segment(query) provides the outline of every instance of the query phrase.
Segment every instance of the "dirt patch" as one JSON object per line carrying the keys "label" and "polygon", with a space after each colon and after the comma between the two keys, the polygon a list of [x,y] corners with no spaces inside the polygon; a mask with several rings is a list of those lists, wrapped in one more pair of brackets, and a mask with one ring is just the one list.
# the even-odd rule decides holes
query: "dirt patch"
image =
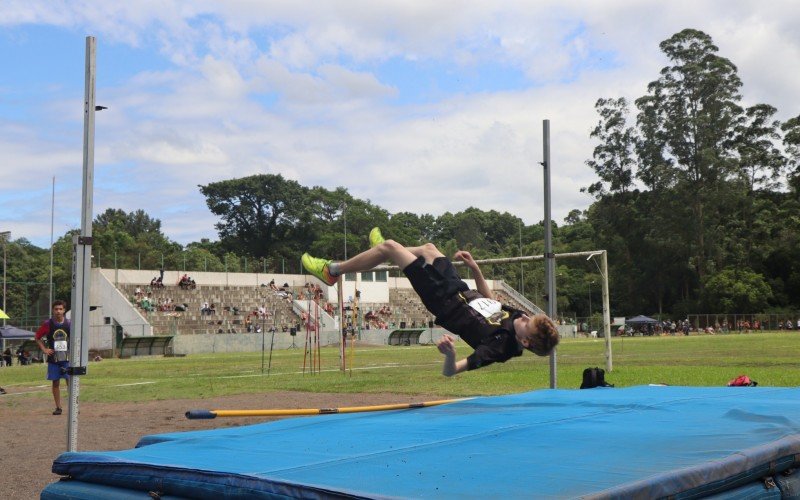
{"label": "dirt patch", "polygon": [[[116,450],[133,448],[142,436],[150,434],[231,427],[265,422],[276,418],[253,417],[204,420],[187,420],[183,414],[190,409],[251,409],[318,408],[414,402],[441,399],[437,396],[412,396],[387,393],[369,394],[342,394],[282,392],[257,395],[242,395],[200,400],[180,400],[133,403],[81,403],[78,428],[78,451]],[[0,438],[2,454],[1,489],[4,497],[17,499],[38,498],[43,488],[60,478],[51,472],[52,463],[67,447],[67,410],[60,416],[52,416],[52,399],[22,394],[27,389],[6,387],[8,394],[0,396]]]}

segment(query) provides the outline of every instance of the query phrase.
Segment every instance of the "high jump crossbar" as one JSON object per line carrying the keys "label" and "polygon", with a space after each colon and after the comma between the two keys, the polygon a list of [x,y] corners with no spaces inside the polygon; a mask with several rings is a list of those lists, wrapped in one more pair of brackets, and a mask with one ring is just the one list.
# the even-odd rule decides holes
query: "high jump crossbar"
{"label": "high jump crossbar", "polygon": [[256,417],[295,416],[354,413],[423,408],[468,400],[473,398],[461,398],[456,399],[439,400],[423,402],[379,405],[332,408],[302,409],[275,409],[253,410],[190,410],[185,413],[186,419],[213,419],[219,417]]}
{"label": "high jump crossbar", "polygon": [[[584,257],[589,260],[596,256],[600,257],[601,263],[598,267],[602,278],[603,327],[605,343],[606,371],[610,372],[613,371],[613,363],[610,336],[610,327],[611,323],[610,314],[607,253],[606,250],[593,250],[589,251],[571,252],[554,254],[555,258],[559,259]],[[504,264],[544,260],[546,255],[530,255],[524,256],[497,258],[474,260],[478,264]],[[374,270],[400,270],[400,267],[395,265],[382,265],[374,268]],[[465,265],[460,261],[454,261],[453,265],[458,266]]]}

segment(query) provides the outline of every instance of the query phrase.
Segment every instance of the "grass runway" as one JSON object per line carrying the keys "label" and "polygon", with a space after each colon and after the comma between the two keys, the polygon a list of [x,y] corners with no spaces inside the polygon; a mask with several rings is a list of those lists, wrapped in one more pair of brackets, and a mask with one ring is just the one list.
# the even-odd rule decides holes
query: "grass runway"
{"label": "grass runway", "polygon": [[[434,346],[368,346],[356,344],[354,358],[348,361],[348,370],[343,374],[339,369],[339,349],[335,347],[321,349],[321,370],[317,373],[303,372],[304,349],[273,351],[271,367],[267,371],[268,355],[260,352],[203,354],[183,357],[141,357],[130,359],[107,359],[100,362],[90,362],[87,375],[81,378],[81,400],[91,402],[147,401],[175,399],[196,399],[287,390],[303,392],[429,394],[454,397],[516,393],[549,387],[549,362],[528,352],[504,364],[497,364],[450,378],[440,375],[442,357]],[[657,383],[692,386],[722,386],[740,374],[745,374],[763,386],[800,386],[800,332],[770,332],[743,334],[612,338],[614,371],[606,374],[607,381],[619,387]],[[605,367],[604,339],[563,339],[558,349],[558,388],[576,388],[580,386],[583,368],[593,366]],[[41,364],[0,368],[0,387],[14,388],[19,397],[50,397],[49,386],[43,386],[45,367]],[[467,345],[458,343],[458,356],[466,356],[472,351]],[[10,398],[3,401],[7,404],[14,404]]]}

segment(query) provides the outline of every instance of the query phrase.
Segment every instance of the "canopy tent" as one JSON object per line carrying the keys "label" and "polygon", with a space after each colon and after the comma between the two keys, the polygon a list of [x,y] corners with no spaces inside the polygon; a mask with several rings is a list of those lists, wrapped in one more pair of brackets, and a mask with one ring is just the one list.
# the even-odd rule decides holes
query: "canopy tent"
{"label": "canopy tent", "polygon": [[655,324],[659,323],[659,321],[649,317],[643,315],[639,315],[632,318],[626,320],[626,324],[640,325],[643,324]]}
{"label": "canopy tent", "polygon": [[31,339],[35,337],[35,333],[33,332],[16,327],[14,326],[9,325],[0,327],[0,338],[5,339]]}

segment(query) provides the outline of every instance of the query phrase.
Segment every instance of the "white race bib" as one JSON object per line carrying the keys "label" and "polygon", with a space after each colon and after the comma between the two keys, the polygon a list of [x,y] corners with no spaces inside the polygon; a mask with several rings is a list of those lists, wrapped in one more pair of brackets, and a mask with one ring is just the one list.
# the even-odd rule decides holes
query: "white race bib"
{"label": "white race bib", "polygon": [[60,340],[62,341],[54,341],[54,350],[60,352],[66,352],[68,349],[67,341],[66,341]]}
{"label": "white race bib", "polygon": [[487,319],[500,312],[502,309],[501,303],[495,300],[487,298],[479,298],[469,302],[469,306],[478,312]]}

